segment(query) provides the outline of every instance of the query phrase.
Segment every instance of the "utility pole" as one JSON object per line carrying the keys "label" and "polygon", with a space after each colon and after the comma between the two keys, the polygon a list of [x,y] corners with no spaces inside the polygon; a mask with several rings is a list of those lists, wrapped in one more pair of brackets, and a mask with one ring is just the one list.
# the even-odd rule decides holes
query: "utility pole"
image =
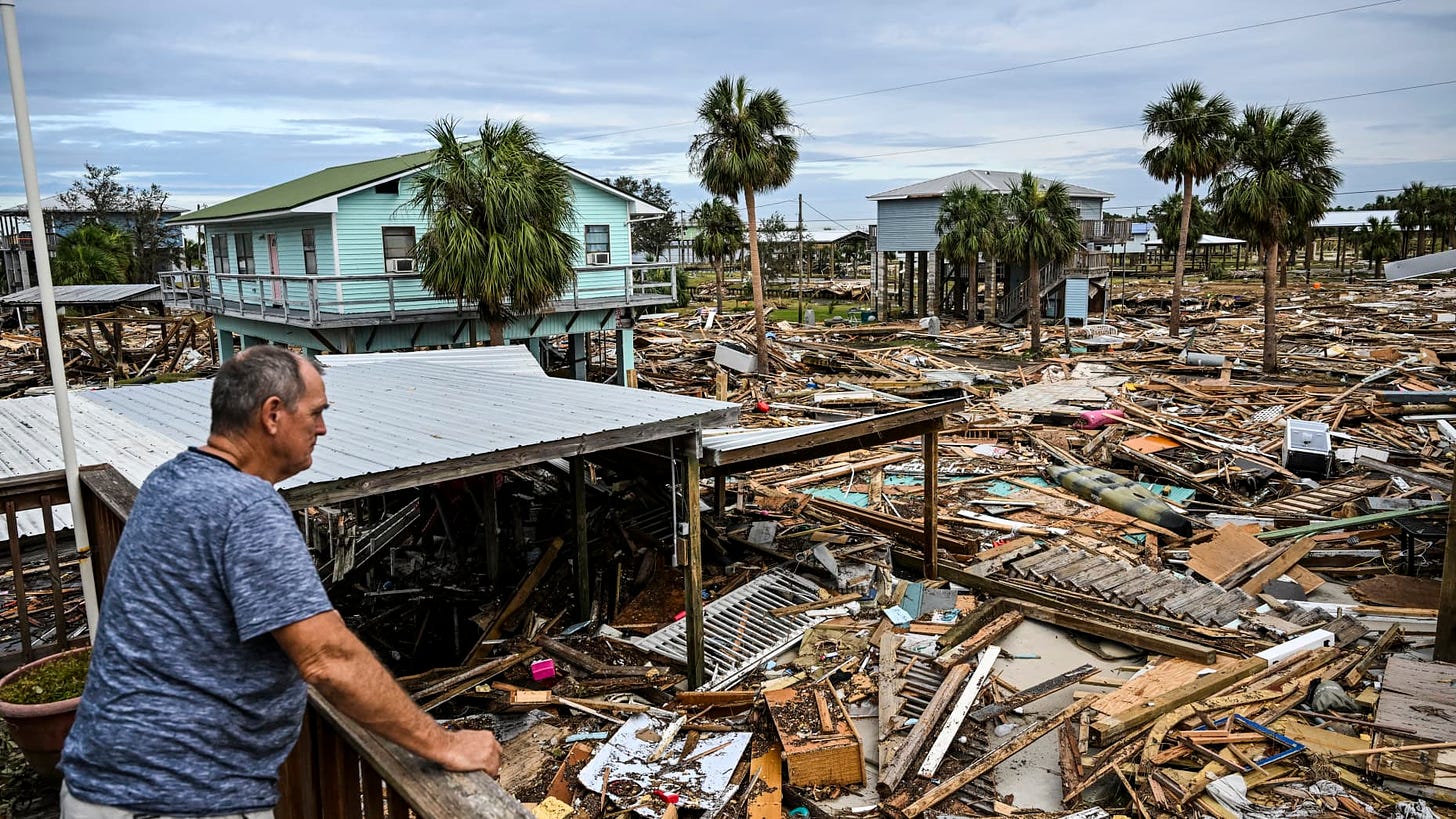
{"label": "utility pole", "polygon": [[798,198],[798,262],[799,274],[798,297],[798,320],[801,325],[804,320],[804,289],[805,279],[803,239],[804,235],[803,208],[803,196],[799,193]]}
{"label": "utility pole", "polygon": [[[1437,662],[1456,663],[1456,495],[1448,495],[1447,532],[1445,544],[1441,587],[1439,599],[1436,635],[1433,656]],[[1456,473],[1453,473],[1452,491],[1456,494]]]}

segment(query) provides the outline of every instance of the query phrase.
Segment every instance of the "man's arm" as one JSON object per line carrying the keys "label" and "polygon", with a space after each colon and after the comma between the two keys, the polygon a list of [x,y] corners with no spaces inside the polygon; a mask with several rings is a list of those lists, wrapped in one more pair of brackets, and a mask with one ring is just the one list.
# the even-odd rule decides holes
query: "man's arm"
{"label": "man's arm", "polygon": [[492,776],[498,775],[500,764],[500,746],[490,731],[447,731],[420,709],[368,648],[347,628],[338,612],[329,610],[271,632],[299,670],[302,677],[338,709],[371,731],[453,771],[483,770]]}

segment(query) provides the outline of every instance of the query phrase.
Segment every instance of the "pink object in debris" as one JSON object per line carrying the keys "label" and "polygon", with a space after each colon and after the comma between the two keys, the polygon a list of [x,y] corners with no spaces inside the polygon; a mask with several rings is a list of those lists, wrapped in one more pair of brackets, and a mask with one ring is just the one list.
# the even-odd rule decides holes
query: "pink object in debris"
{"label": "pink object in debris", "polygon": [[550,659],[543,659],[532,662],[530,668],[533,680],[537,681],[541,681],[553,678],[556,674],[554,660]]}
{"label": "pink object in debris", "polygon": [[1090,410],[1081,412],[1079,419],[1075,426],[1080,429],[1099,429],[1109,424],[1120,422],[1124,417],[1123,411],[1118,409],[1105,409],[1101,410]]}

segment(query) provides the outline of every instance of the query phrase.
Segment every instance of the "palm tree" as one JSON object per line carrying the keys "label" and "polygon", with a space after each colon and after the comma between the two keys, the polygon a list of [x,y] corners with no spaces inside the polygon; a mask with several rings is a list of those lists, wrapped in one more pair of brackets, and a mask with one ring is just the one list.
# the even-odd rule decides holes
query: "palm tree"
{"label": "palm tree", "polygon": [[1045,186],[1028,170],[1004,197],[1008,222],[1003,233],[1003,253],[1012,262],[1025,265],[1028,271],[1027,288],[1027,314],[1033,355],[1041,355],[1041,264],[1061,265],[1072,261],[1079,247],[1080,227],[1078,209],[1071,203],[1066,184],[1057,180]]}
{"label": "palm tree", "polygon": [[995,299],[995,273],[997,246],[1006,223],[1002,198],[999,193],[972,187],[957,186],[950,189],[943,197],[936,225],[937,233],[941,236],[939,243],[940,253],[953,264],[966,264],[969,272],[968,303],[968,320],[975,321],[977,317],[978,265],[980,255],[986,255],[991,271],[991,280],[988,284],[987,316],[994,321]]}
{"label": "palm tree", "polygon": [[693,250],[698,257],[710,259],[714,267],[717,290],[717,305],[720,316],[724,310],[724,261],[737,252],[743,246],[745,226],[735,207],[720,197],[715,196],[712,200],[701,204],[693,211],[693,221],[699,231],[693,240]]}
{"label": "palm tree", "polygon": [[747,211],[751,286],[753,295],[759,372],[766,373],[769,365],[764,298],[758,247],[758,223],[755,196],[757,192],[777,189],[790,182],[799,156],[797,134],[800,129],[792,120],[792,110],[776,89],[752,92],[745,77],[723,76],[712,85],[703,98],[698,109],[698,118],[705,130],[694,137],[689,150],[691,168],[709,192],[736,201],[741,192]]}
{"label": "palm tree", "polygon": [[423,285],[437,295],[476,304],[481,318],[489,323],[492,345],[504,344],[504,324],[520,316],[539,314],[572,285],[579,240],[563,228],[573,217],[573,193],[566,166],[541,153],[537,135],[519,120],[499,125],[487,119],[480,127],[477,141],[460,141],[455,132],[456,120],[440,119],[428,129],[437,144],[433,164],[415,175],[416,189],[410,205],[418,207],[430,225],[415,247]]}
{"label": "palm tree", "polygon": [[1227,168],[1215,176],[1210,195],[1222,218],[1261,245],[1265,263],[1263,368],[1267,374],[1278,372],[1277,334],[1275,304],[1281,241],[1289,234],[1291,225],[1302,226],[1316,222],[1328,209],[1343,176],[1330,164],[1337,152],[1322,113],[1299,107],[1274,108],[1251,106],[1245,109],[1242,121],[1235,127],[1231,162]]}
{"label": "palm tree", "polygon": [[1451,233],[1456,227],[1456,188],[1448,187],[1432,187],[1429,192],[1429,213],[1428,220],[1432,233],[1431,251],[1435,252],[1437,248],[1437,236],[1447,249],[1451,249]]}
{"label": "palm tree", "polygon": [[1185,229],[1183,218],[1183,198],[1177,194],[1169,194],[1163,201],[1149,209],[1149,220],[1157,232],[1165,252],[1175,246],[1174,235],[1183,238],[1182,249],[1189,252],[1198,245],[1204,235],[1210,232],[1213,218],[1206,208],[1201,198],[1197,196],[1192,198]]}
{"label": "palm tree", "polygon": [[1377,277],[1382,276],[1384,260],[1393,258],[1398,248],[1398,240],[1396,228],[1388,218],[1369,217],[1365,226],[1356,234],[1363,258],[1370,262]]}
{"label": "palm tree", "polygon": [[1415,256],[1421,256],[1423,247],[1422,232],[1427,222],[1431,204],[1431,192],[1424,183],[1416,181],[1406,185],[1395,199],[1398,211],[1396,220],[1405,232],[1402,243],[1402,251],[1406,250],[1405,239],[1413,230],[1415,237]]}
{"label": "palm tree", "polygon": [[[1228,139],[1235,111],[1233,103],[1221,94],[1208,98],[1201,85],[1194,80],[1171,85],[1164,98],[1145,107],[1142,117],[1146,139],[1160,141],[1142,156],[1141,164],[1152,176],[1164,182],[1179,182],[1182,186],[1182,204],[1180,225],[1175,253],[1173,289],[1169,319],[1169,333],[1176,338],[1180,329],[1182,292],[1194,185],[1208,180],[1222,168],[1228,157]],[[1169,234],[1163,236],[1165,243],[1173,237]]]}
{"label": "palm tree", "polygon": [[122,284],[126,282],[131,263],[131,242],[127,233],[111,225],[101,222],[88,221],[73,230],[58,241],[52,265],[54,285],[70,285]]}

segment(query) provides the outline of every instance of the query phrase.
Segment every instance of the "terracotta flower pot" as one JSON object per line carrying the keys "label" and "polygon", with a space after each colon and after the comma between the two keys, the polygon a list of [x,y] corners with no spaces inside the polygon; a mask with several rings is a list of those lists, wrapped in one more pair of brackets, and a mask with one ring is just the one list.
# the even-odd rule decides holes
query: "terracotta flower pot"
{"label": "terracotta flower pot", "polygon": [[[74,698],[48,703],[28,705],[0,701],[0,718],[4,719],[12,739],[32,766],[44,778],[59,779],[57,768],[63,745],[75,718],[81,697]],[[30,670],[52,663],[58,659],[90,651],[88,646],[49,656],[23,666],[0,679],[0,689]]]}

